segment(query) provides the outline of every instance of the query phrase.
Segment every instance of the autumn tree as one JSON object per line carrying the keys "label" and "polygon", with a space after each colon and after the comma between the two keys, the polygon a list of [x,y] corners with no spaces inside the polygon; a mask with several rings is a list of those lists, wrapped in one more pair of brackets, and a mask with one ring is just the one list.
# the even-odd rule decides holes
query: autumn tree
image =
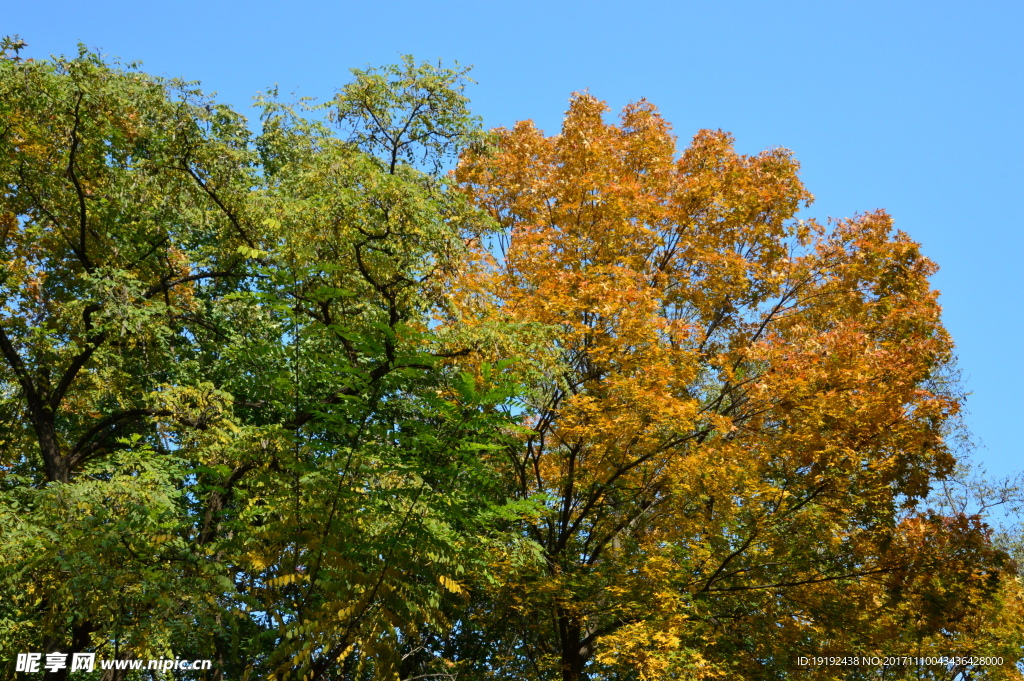
{"label": "autumn tree", "polygon": [[[788,151],[739,156],[726,133],[702,131],[680,155],[668,126],[648,103],[630,105],[617,126],[604,122],[605,106],[587,94],[574,97],[561,135],[546,137],[528,123],[485,136],[465,97],[466,70],[414,62],[354,71],[352,81],[321,106],[260,96],[257,126],[186,82],[160,79],[84,50],[75,58],[23,59],[24,42],[0,41],[0,662],[5,673],[19,651],[96,652],[100,658],[213,657],[215,670],[179,673],[180,678],[348,681],[439,679],[861,678],[797,665],[800,652],[1011,654],[1020,647],[1021,588],[979,514],[922,501],[957,463],[946,437],[961,404],[951,373],[952,348],[928,279],[935,267],[880,211],[825,225],[793,218],[810,200]],[[912,672],[928,679],[952,672],[940,666]],[[964,669],[955,672],[998,678],[999,670]],[[454,177],[443,171],[461,154]]]}
{"label": "autumn tree", "polygon": [[840,678],[841,671],[799,670],[796,655],[820,651],[894,653],[907,650],[910,642],[956,635],[1011,573],[1006,555],[993,548],[981,520],[918,510],[932,483],[949,475],[956,460],[944,437],[961,404],[948,375],[953,348],[928,278],[937,269],[883,211],[823,224],[794,218],[811,201],[790,151],[775,148],[753,156],[738,154],[728,133],[704,130],[679,154],[669,125],[647,101],[626,106],[618,126],[604,122],[607,106],[588,94],[573,96],[560,134],[546,136],[528,121],[495,133],[491,144],[464,154],[456,173],[464,191],[502,227],[497,239],[482,243],[458,290],[459,314],[451,324],[530,329],[536,344],[524,354],[522,333],[494,343],[490,352],[531,357],[522,373],[531,384],[523,405],[530,432],[507,451],[506,473],[516,497],[543,502],[543,513],[523,517],[521,528],[541,549],[533,564],[495,557],[507,579],[467,620],[465,637],[487,655],[487,678],[584,679],[756,678]]}

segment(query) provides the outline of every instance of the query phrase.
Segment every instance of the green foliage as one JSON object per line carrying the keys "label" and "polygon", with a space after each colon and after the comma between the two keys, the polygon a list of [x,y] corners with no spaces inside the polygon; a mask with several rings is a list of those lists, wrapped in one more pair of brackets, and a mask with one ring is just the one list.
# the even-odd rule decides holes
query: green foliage
{"label": "green foliage", "polygon": [[462,91],[468,82],[468,68],[449,69],[427,63],[416,64],[411,55],[403,55],[401,64],[363,70],[351,69],[356,79],[343,88],[334,103],[333,120],[350,129],[354,142],[372,153],[378,153],[388,166],[390,172],[394,172],[399,162],[422,163],[436,172],[446,158],[454,158],[461,150],[480,138],[479,119],[470,115],[469,101]]}
{"label": "green foliage", "polygon": [[6,666],[19,651],[94,651],[102,658],[212,657],[220,678],[392,678],[415,638],[450,627],[470,581],[487,578],[488,518],[505,501],[490,459],[512,431],[504,405],[513,395],[502,367],[475,382],[450,361],[468,351],[431,331],[432,319],[445,304],[444,284],[459,267],[467,237],[487,228],[477,211],[442,179],[398,160],[436,167],[477,130],[460,89],[465,72],[406,62],[388,81],[364,72],[332,102],[340,122],[360,120],[352,143],[295,107],[265,98],[262,135],[252,135],[244,118],[184,82],[156,79],[83,50],[77,58],[25,62],[5,57],[19,45],[5,42],[0,68],[0,247],[4,264],[0,288],[0,575],[0,654]]}

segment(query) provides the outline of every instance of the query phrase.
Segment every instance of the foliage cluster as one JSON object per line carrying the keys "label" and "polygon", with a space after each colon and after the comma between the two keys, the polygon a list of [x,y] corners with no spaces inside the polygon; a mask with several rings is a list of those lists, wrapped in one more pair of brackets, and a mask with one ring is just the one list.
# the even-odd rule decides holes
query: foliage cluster
{"label": "foliage cluster", "polygon": [[[726,133],[702,130],[680,154],[669,126],[646,101],[627,106],[618,125],[606,122],[603,102],[574,94],[560,135],[546,136],[529,122],[484,134],[468,108],[466,70],[413,62],[362,71],[323,106],[282,103],[274,92],[259,99],[261,131],[190,83],[160,79],[83,50],[77,57],[22,61],[20,40],[8,39],[0,57],[0,668],[10,676],[19,651],[95,652],[99,658],[211,658],[210,672],[175,671],[173,678],[242,680],[587,679],[1015,678],[1024,639],[1024,598],[1012,560],[979,514],[927,504],[929,491],[952,476],[958,459],[948,441],[962,401],[951,377],[952,348],[929,277],[936,268],[882,211],[824,225],[794,217],[811,199],[787,150],[740,156]],[[799,666],[798,655],[1002,655],[1004,667],[919,666],[878,671]],[[131,672],[97,671],[77,678],[132,679]]]}

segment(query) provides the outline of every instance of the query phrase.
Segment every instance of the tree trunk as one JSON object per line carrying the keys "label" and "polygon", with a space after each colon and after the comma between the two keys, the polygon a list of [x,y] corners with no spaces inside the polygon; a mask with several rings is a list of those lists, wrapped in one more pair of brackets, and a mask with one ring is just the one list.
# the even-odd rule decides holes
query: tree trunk
{"label": "tree trunk", "polygon": [[583,671],[590,656],[590,648],[582,644],[583,632],[581,625],[577,618],[572,617],[560,610],[558,618],[561,648],[562,681],[587,681],[588,675]]}

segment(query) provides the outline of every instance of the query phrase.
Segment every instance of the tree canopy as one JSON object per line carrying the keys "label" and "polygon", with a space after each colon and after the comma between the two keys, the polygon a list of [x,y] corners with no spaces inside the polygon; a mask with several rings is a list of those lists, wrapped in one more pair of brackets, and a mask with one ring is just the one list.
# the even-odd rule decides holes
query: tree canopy
{"label": "tree canopy", "polygon": [[[700,131],[681,152],[667,122],[645,100],[626,107],[618,124],[606,122],[607,106],[588,94],[573,95],[561,133],[547,137],[530,123],[484,133],[464,94],[468,70],[415,62],[357,71],[333,99],[316,106],[261,95],[259,127],[185,81],[160,79],[82,49],[77,57],[23,61],[18,40],[7,39],[0,57],[0,663],[11,675],[19,652],[92,652],[103,659],[207,658],[213,669],[172,672],[178,679],[460,680],[541,679],[580,680],[882,678],[878,668],[802,666],[800,655],[996,656],[1004,665],[933,663],[885,667],[884,678],[1019,678],[1024,604],[1014,562],[980,514],[933,505],[928,492],[952,477],[959,458],[950,438],[962,406],[951,345],[929,277],[937,268],[883,211],[825,223],[795,218],[811,201],[792,154],[782,148],[744,157],[722,131]],[[96,669],[74,678],[142,679],[150,673]],[[43,678],[68,679],[69,669],[53,669]]]}

